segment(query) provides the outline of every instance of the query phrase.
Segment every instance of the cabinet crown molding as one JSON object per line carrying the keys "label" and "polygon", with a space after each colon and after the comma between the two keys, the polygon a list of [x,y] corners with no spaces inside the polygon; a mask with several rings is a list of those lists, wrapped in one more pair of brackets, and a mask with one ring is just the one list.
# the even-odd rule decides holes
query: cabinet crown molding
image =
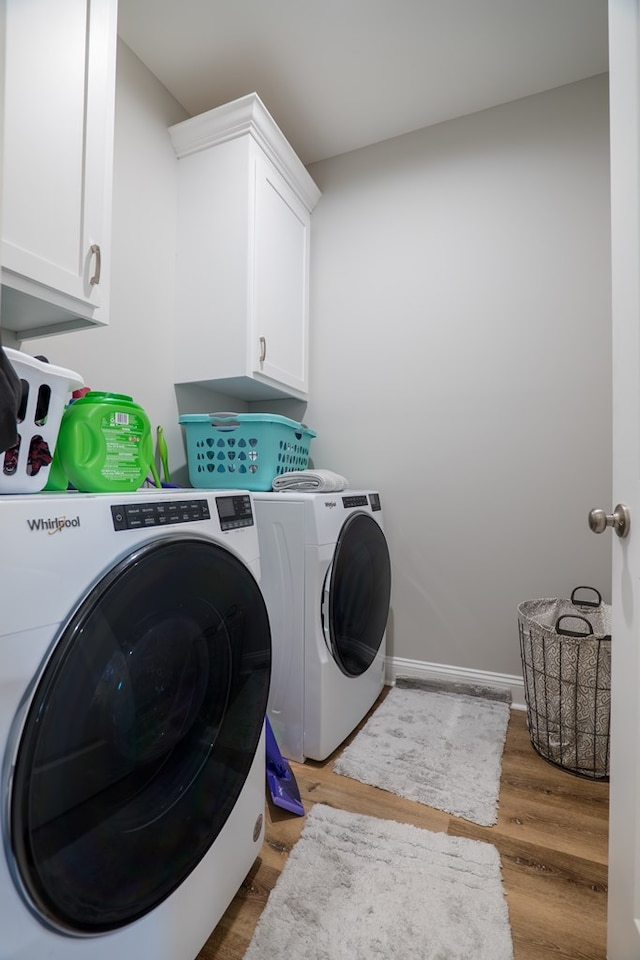
{"label": "cabinet crown molding", "polygon": [[257,94],[253,93],[218,107],[169,127],[169,131],[176,154],[179,158],[202,151],[224,142],[249,135],[256,141],[279,172],[295,191],[310,213],[319,200],[321,193],[304,166]]}

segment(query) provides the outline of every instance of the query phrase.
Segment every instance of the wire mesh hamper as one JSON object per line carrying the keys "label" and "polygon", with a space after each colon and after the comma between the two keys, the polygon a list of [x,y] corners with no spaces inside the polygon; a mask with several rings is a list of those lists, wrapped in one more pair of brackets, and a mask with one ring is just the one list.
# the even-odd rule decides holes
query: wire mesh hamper
{"label": "wire mesh hamper", "polygon": [[[609,781],[611,677],[611,607],[602,603],[600,592],[590,587],[575,587],[569,599],[540,599],[527,601],[518,605],[518,623],[529,731],[533,747],[543,758],[573,774],[595,780]],[[591,591],[598,599],[576,599],[577,591]]]}

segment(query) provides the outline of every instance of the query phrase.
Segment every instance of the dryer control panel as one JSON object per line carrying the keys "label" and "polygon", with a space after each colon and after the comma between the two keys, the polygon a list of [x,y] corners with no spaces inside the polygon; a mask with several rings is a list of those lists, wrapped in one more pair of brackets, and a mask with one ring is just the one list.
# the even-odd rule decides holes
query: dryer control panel
{"label": "dryer control panel", "polygon": [[367,497],[364,493],[360,495],[350,495],[342,497],[343,506],[346,508],[351,508],[368,505]]}
{"label": "dryer control panel", "polygon": [[357,507],[365,507],[370,506],[372,512],[380,511],[382,508],[379,494],[377,493],[361,494],[342,496],[342,502],[345,509]]}

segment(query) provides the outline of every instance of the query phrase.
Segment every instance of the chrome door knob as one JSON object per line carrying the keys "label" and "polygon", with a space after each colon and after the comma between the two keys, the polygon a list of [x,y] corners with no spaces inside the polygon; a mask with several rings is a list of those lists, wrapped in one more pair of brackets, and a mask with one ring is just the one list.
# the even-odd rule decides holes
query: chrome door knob
{"label": "chrome door knob", "polygon": [[613,527],[618,537],[623,538],[629,534],[631,520],[629,511],[626,505],[622,504],[618,504],[611,515],[606,514],[604,510],[597,508],[590,510],[588,517],[589,527],[593,532],[598,534],[603,533],[609,527]]}

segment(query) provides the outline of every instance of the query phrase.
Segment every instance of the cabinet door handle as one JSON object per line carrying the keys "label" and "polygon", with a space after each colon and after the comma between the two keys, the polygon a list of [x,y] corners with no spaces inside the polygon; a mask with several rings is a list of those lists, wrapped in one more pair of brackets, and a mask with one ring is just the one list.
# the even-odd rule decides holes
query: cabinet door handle
{"label": "cabinet door handle", "polygon": [[95,273],[90,279],[90,285],[97,285],[100,283],[101,265],[101,250],[99,244],[93,244],[90,248],[90,253],[95,256]]}
{"label": "cabinet door handle", "polygon": [[260,345],[260,354],[259,358],[260,362],[264,362],[266,359],[266,338],[261,336],[259,339]]}

